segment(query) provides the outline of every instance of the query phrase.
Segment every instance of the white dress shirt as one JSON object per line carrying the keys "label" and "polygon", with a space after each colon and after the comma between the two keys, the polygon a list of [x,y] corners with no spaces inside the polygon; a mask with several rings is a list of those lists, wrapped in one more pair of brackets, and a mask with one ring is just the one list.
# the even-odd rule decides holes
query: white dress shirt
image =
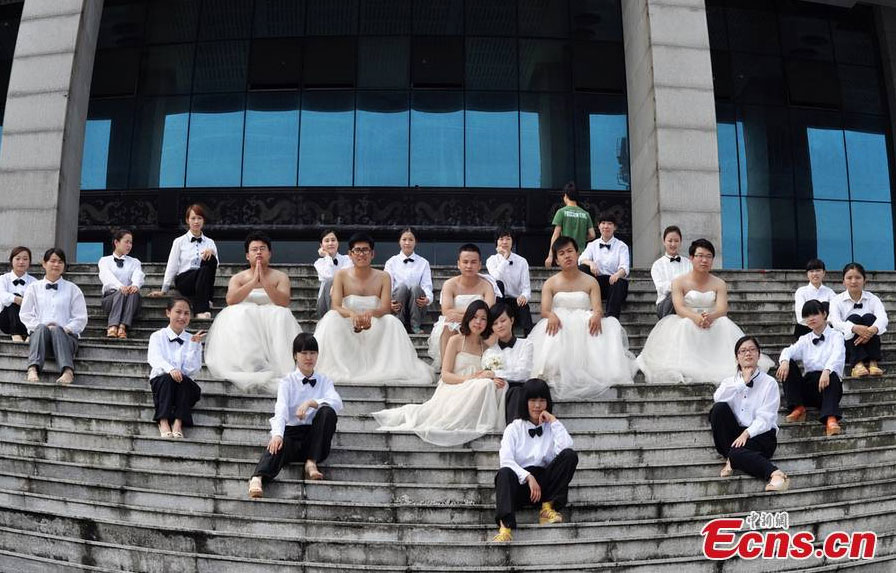
{"label": "white dress shirt", "polygon": [[[888,318],[882,302],[877,296],[868,291],[863,290],[858,302],[851,300],[848,290],[836,295],[830,304],[829,321],[831,325],[842,333],[845,340],[849,340],[855,335],[852,331],[853,323],[845,320],[852,314],[864,315],[870,313],[874,315],[876,319],[873,324],[878,330],[878,335],[884,335],[888,322]],[[862,304],[862,309],[854,308],[856,304]]]}
{"label": "white dress shirt", "polygon": [[810,283],[797,289],[794,295],[795,302],[794,307],[796,322],[805,326],[805,320],[802,316],[802,309],[804,304],[810,300],[817,300],[823,302],[830,302],[834,299],[836,295],[833,290],[823,284],[817,289]]}
{"label": "white dress shirt", "polygon": [[[141,262],[135,258],[126,255],[120,259],[114,255],[109,255],[101,258],[98,262],[99,276],[102,286],[102,293],[105,294],[119,289],[124,286],[133,286],[142,287],[144,283],[145,275],[143,271]],[[119,267],[114,260],[123,260],[123,266]]]}
{"label": "white dress shirt", "polygon": [[201,253],[210,248],[217,259],[218,252],[214,241],[203,234],[199,236],[200,241],[192,241],[193,235],[189,231],[174,240],[169,255],[161,290],[166,293],[172,286],[176,276],[192,269],[199,268],[202,262]]}
{"label": "white dress shirt", "polygon": [[[389,258],[385,264],[384,269],[391,277],[393,295],[400,285],[405,285],[411,288],[419,285],[423,290],[427,298],[427,303],[431,303],[434,299],[430,264],[426,259],[414,253],[406,257],[402,252]],[[406,264],[405,260],[410,260]]]}
{"label": "white dress shirt", "polygon": [[528,302],[531,298],[531,289],[529,267],[527,260],[516,253],[511,252],[508,258],[498,254],[494,254],[487,259],[486,266],[489,273],[496,281],[501,280],[505,287],[504,292],[505,296],[516,298],[522,295]]}
{"label": "white dress shirt", "polygon": [[573,447],[573,441],[562,423],[558,419],[551,423],[542,425],[543,431],[541,436],[529,436],[529,430],[537,427],[528,420],[517,419],[505,428],[501,442],[499,455],[501,468],[507,467],[512,469],[518,477],[520,484],[524,483],[530,473],[523,468],[530,467],[546,467],[562,450]]}
{"label": "white dress shirt", "polygon": [[491,348],[499,351],[502,355],[503,359],[503,367],[494,371],[494,376],[508,381],[523,382],[529,379],[533,368],[534,347],[532,341],[528,339],[522,339],[513,337],[515,341],[512,347],[509,346],[501,349],[497,344]]}
{"label": "white dress shirt", "polygon": [[[13,304],[16,296],[23,297],[26,288],[32,283],[38,280],[27,272],[19,278],[12,270],[0,276],[0,309],[5,308]],[[14,285],[13,280],[25,280],[25,285]]]}
{"label": "white dress shirt", "polygon": [[[586,260],[597,262],[600,275],[609,275],[614,274],[620,269],[624,269],[624,278],[628,277],[630,270],[630,256],[628,246],[617,238],[613,237],[610,241],[605,243],[600,237],[588,244],[585,250],[579,257],[579,265]],[[610,245],[609,249],[600,247],[600,245]]]}
{"label": "white dress shirt", "polygon": [[334,277],[335,273],[339,270],[353,267],[353,264],[349,256],[337,253],[335,257],[326,256],[318,259],[314,262],[314,266],[317,272],[319,281],[322,283]]}
{"label": "white dress shirt", "polygon": [[309,408],[304,419],[299,419],[296,415],[296,411],[301,404],[307,400],[314,400],[320,405],[326,404],[338,414],[343,409],[343,403],[330,378],[318,372],[314,372],[309,378],[317,381],[314,386],[303,383],[305,376],[297,369],[280,381],[274,412],[274,416],[270,418],[271,436],[284,436],[285,426],[311,425],[318,410],[317,408]]}
{"label": "white dress shirt", "polygon": [[758,369],[751,379],[754,387],[747,387],[740,371],[733,377],[723,380],[714,394],[714,401],[727,403],[740,425],[746,428],[750,437],[754,437],[773,429],[777,429],[777,415],[780,404],[780,394],[777,381],[765,372]]}
{"label": "white dress shirt", "polygon": [[673,262],[668,254],[665,254],[655,261],[651,268],[651,276],[657,292],[657,299],[656,304],[660,304],[671,292],[671,284],[674,278],[687,273],[692,270],[692,264],[690,260],[687,256],[677,255],[675,256],[681,260]]}
{"label": "white dress shirt", "polygon": [[48,325],[52,323],[62,327],[78,337],[86,326],[88,319],[86,303],[81,289],[74,284],[60,277],[56,282],[57,289],[49,289],[45,286],[51,283],[45,278],[32,283],[26,288],[21,307],[20,316],[21,321],[31,334],[40,324]]}
{"label": "white dress shirt", "polygon": [[[192,342],[190,333],[185,330],[178,335],[168,326],[153,333],[149,338],[147,360],[151,367],[150,379],[166,374],[175,369],[180,370],[184,375],[192,378],[201,369],[202,361],[202,342]],[[184,340],[183,344],[178,344],[174,339]]]}
{"label": "white dress shirt", "polygon": [[828,370],[842,378],[845,361],[845,348],[843,335],[838,331],[827,325],[822,335],[825,339],[813,344],[815,340],[820,338],[813,331],[802,336],[793,344],[782,350],[779,361],[783,363],[789,360],[797,360],[802,362],[804,373],[817,372]]}

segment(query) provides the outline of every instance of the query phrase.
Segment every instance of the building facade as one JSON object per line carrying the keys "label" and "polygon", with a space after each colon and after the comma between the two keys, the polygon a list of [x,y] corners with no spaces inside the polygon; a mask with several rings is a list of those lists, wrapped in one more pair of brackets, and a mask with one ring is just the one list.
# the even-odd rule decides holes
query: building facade
{"label": "building facade", "polygon": [[5,107],[0,144],[0,249],[23,243],[40,250],[54,244],[77,250],[79,260],[96,259],[114,226],[134,229],[138,257],[163,261],[188,204],[201,201],[210,211],[209,231],[234,261],[240,259],[241,237],[252,227],[272,233],[281,260],[308,260],[323,229],[372,231],[378,241],[394,242],[401,227],[416,226],[432,261],[448,264],[459,241],[489,242],[496,226],[509,226],[517,232],[519,250],[533,262],[543,259],[562,184],[573,179],[591,213],[612,212],[620,221],[620,235],[632,244],[636,266],[646,266],[659,254],[662,227],[679,224],[688,240],[703,235],[718,244],[723,265],[730,268],[791,268],[816,255],[835,267],[855,258],[878,270],[894,267],[891,30],[895,9],[880,5],[831,6],[801,1],[527,0],[29,0],[0,5],[0,100]]}

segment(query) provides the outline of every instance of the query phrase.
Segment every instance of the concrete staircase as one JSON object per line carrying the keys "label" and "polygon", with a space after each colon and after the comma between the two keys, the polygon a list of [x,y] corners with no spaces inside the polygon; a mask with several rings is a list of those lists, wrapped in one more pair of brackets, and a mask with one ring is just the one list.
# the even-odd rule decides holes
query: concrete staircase
{"label": "concrete staircase", "polygon": [[[386,571],[706,571],[833,570],[896,571],[896,391],[892,377],[846,381],[844,434],[828,439],[817,422],[782,426],[775,462],[793,478],[790,492],[766,495],[760,481],[739,475],[724,481],[717,477],[721,462],[712,447],[706,417],[714,387],[710,384],[643,384],[615,387],[598,401],[557,404],[556,411],[572,433],[581,459],[563,525],[537,526],[534,511],[523,511],[513,544],[497,546],[487,542],[493,531],[493,486],[499,436],[491,434],[459,448],[437,448],[410,434],[378,434],[368,413],[384,407],[427,400],[434,387],[340,386],[345,403],[323,483],[303,483],[299,464],[285,470],[260,501],[246,498],[247,481],[266,441],[274,397],[241,394],[203,370],[198,378],[204,393],[185,441],[161,440],[154,422],[145,345],[150,333],[165,324],[162,299],[144,299],[144,311],[129,341],[105,340],[95,266],[72,265],[67,276],[86,291],[91,319],[78,355],[76,383],[66,388],[53,384],[56,374],[47,371],[38,385],[23,382],[27,347],[0,340],[0,571]],[[819,540],[832,531],[877,531],[878,543],[874,561],[710,561],[702,558],[700,529],[713,517],[741,517],[752,511],[789,511],[791,532],[811,531]],[[731,288],[731,317],[775,356],[791,339],[793,290],[806,280],[800,271],[722,271]],[[635,271],[623,320],[635,354],[655,322],[653,289],[647,272]],[[283,266],[293,281],[292,309],[305,330],[311,330],[317,282],[310,266]],[[869,288],[896,309],[896,273],[870,275]],[[896,373],[894,338],[886,334],[884,368]],[[228,279],[239,267],[222,266],[218,280],[220,302]],[[164,268],[147,264],[147,285],[157,287]],[[453,273],[449,268],[435,268],[436,288]],[[532,269],[536,293],[549,271]],[[421,357],[425,355],[425,335],[413,337]]]}

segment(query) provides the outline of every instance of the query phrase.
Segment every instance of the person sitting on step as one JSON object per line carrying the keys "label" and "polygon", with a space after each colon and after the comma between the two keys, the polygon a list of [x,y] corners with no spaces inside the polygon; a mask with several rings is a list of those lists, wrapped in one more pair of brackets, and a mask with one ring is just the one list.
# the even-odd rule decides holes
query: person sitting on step
{"label": "person sitting on step", "polygon": [[430,263],[414,251],[417,243],[415,230],[406,227],[401,233],[399,241],[400,253],[388,258],[383,270],[390,275],[392,283],[392,294],[391,309],[400,319],[409,333],[422,334],[422,324],[429,306],[434,299]]}
{"label": "person sitting on step", "polygon": [[809,283],[797,289],[794,294],[794,310],[796,321],[793,336],[798,338],[812,331],[807,325],[802,313],[804,304],[810,300],[817,300],[823,303],[826,313],[830,312],[829,308],[830,302],[836,295],[832,289],[822,284],[826,273],[824,262],[816,257],[807,261],[806,272]]}
{"label": "person sitting on step", "polygon": [[88,322],[87,306],[81,288],[61,277],[66,269],[66,255],[62,249],[50,248],[44,253],[42,265],[45,271],[45,277],[30,284],[24,292],[19,318],[29,332],[29,352],[27,374],[27,382],[39,381],[39,373],[43,368],[47,351],[52,351],[61,373],[56,382],[66,384],[73,382],[74,368],[74,357],[77,351],[80,337]]}
{"label": "person sitting on step", "polygon": [[210,311],[216,272],[218,264],[218,252],[215,242],[203,233],[206,217],[204,208],[198,204],[192,204],[186,209],[185,220],[188,226],[188,231],[174,240],[167,262],[161,290],[151,292],[148,296],[159,297],[164,296],[173,285],[181,295],[189,299],[196,313],[195,318],[201,320],[211,320],[212,316]]}
{"label": "person sitting on step", "polygon": [[692,272],[692,265],[690,260],[687,256],[683,257],[679,251],[682,237],[680,228],[674,225],[666,228],[663,233],[664,255],[655,261],[651,268],[651,276],[657,292],[656,310],[657,318],[661,319],[675,312],[672,293],[672,281],[679,276]]}
{"label": "person sitting on step", "polygon": [[578,462],[578,455],[573,449],[573,441],[563,424],[552,413],[553,404],[550,389],[545,381],[533,377],[525,383],[522,390],[524,399],[516,419],[505,428],[500,447],[500,468],[495,479],[496,520],[499,530],[491,541],[498,542],[512,541],[512,531],[516,526],[515,511],[526,505],[541,503],[539,523],[543,525],[563,522],[563,518],[559,511],[566,505],[569,485],[574,475]]}
{"label": "person sitting on step", "polygon": [[882,358],[880,336],[886,332],[888,321],[886,310],[880,298],[870,292],[864,290],[866,275],[864,267],[860,263],[852,262],[843,267],[843,283],[847,290],[837,295],[830,303],[830,321],[832,326],[844,335],[846,350],[846,362],[852,365],[851,377],[858,378],[870,375],[879,377],[885,373],[878,365]]}
{"label": "person sitting on step", "polygon": [[[830,436],[841,433],[841,428],[838,422],[843,416],[839,405],[842,397],[842,379],[845,360],[845,348],[842,334],[827,324],[828,313],[824,303],[815,299],[805,302],[802,309],[803,321],[811,330],[781,352],[777,377],[784,385],[784,391],[789,413],[785,419],[789,422],[800,422],[806,419],[806,405],[820,408],[819,421],[825,425],[825,435]],[[806,374],[802,373],[796,362],[801,361]]]}
{"label": "person sitting on step", "polygon": [[106,337],[113,338],[126,339],[128,330],[141,307],[140,290],[144,283],[145,276],[140,260],[129,256],[133,245],[133,235],[129,230],[119,229],[113,233],[113,254],[101,258],[98,262],[99,278],[102,284],[102,307],[108,315]]}
{"label": "person sitting on step", "polygon": [[628,294],[628,278],[630,271],[630,253],[628,245],[614,236],[618,226],[615,216],[609,213],[604,213],[599,218],[598,227],[600,235],[597,239],[589,243],[580,256],[578,261],[581,270],[597,279],[600,288],[601,298],[606,301],[606,316],[618,319]]}
{"label": "person sitting on step", "polygon": [[514,240],[513,234],[509,228],[501,228],[496,233],[496,254],[492,255],[487,259],[486,264],[489,273],[496,281],[501,294],[500,298],[510,309],[511,314],[515,317],[521,328],[524,337],[528,336],[533,327],[529,301],[531,297],[531,288],[529,264],[525,258],[512,251]]}
{"label": "person sitting on step", "polygon": [[319,257],[314,263],[320,285],[318,293],[316,311],[318,319],[322,318],[331,308],[331,291],[336,272],[346,268],[350,268],[353,264],[351,258],[338,252],[339,244],[335,231],[326,229],[322,232],[318,252]]}
{"label": "person sitting on step", "polygon": [[202,369],[202,341],[206,333],[203,329],[192,335],[186,329],[190,322],[192,311],[190,299],[175,295],[168,300],[165,312],[169,322],[168,326],[153,333],[149,338],[147,360],[151,367],[150,380],[155,409],[153,420],[158,423],[161,438],[184,438],[183,428],[193,426],[192,409],[201,397],[201,388],[192,378]]}
{"label": "person sitting on step", "polygon": [[20,343],[25,342],[28,335],[27,327],[21,322],[20,313],[24,293],[26,288],[38,280],[27,272],[32,259],[31,250],[23,246],[13,248],[9,257],[9,262],[11,270],[0,277],[0,327],[0,331],[11,336],[12,341]]}
{"label": "person sitting on step", "polygon": [[517,338],[513,333],[515,318],[510,307],[498,300],[489,311],[489,315],[492,322],[492,329],[496,339],[496,345],[501,354],[501,365],[493,372],[494,378],[507,383],[507,389],[504,396],[505,400],[505,423],[510,424],[517,416],[523,401],[522,388],[526,379],[530,376],[534,361],[534,347],[530,338]]}
{"label": "person sitting on step", "polygon": [[733,345],[737,363],[737,374],[722,381],[713,396],[714,403],[708,415],[716,451],[727,460],[719,476],[729,478],[736,468],[748,474],[768,481],[764,491],[785,491],[789,486],[789,478],[770,461],[777,445],[777,414],[780,402],[779,390],[776,380],[759,368],[760,345],[754,336],[743,336]]}
{"label": "person sitting on step", "polygon": [[343,403],[330,378],[316,369],[319,351],[318,342],[312,334],[300,333],[294,338],[292,346],[296,369],[280,381],[273,416],[270,420],[270,440],[249,482],[249,498],[259,498],[263,497],[263,485],[273,480],[286,464],[304,461],[304,478],[314,480],[321,480],[324,476],[317,466],[329,456],[333,436],[337,427],[338,413],[343,409]]}

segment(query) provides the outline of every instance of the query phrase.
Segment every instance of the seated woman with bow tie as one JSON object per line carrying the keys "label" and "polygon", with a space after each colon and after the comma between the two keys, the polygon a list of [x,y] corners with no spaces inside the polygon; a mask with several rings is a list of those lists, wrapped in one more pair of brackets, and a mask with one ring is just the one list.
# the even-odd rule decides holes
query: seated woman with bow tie
{"label": "seated woman with bow tie", "polygon": [[350,256],[338,253],[339,242],[334,230],[327,229],[322,232],[318,252],[319,257],[314,263],[320,285],[317,300],[317,319],[322,318],[331,308],[331,292],[336,271],[354,266]]}
{"label": "seated woman with bow tie", "polygon": [[127,332],[141,306],[140,289],[143,285],[145,276],[141,262],[129,255],[133,245],[133,235],[129,230],[119,229],[113,235],[113,254],[101,258],[98,262],[99,277],[102,284],[102,307],[108,313],[107,330],[107,338],[127,339]]}
{"label": "seated woman with bow tie", "polygon": [[563,522],[563,518],[559,511],[567,502],[568,487],[574,475],[579,458],[572,448],[573,441],[564,426],[551,412],[553,406],[549,387],[545,381],[535,378],[527,381],[522,388],[523,398],[517,419],[505,428],[500,447],[500,469],[495,479],[496,516],[499,532],[491,541],[498,542],[512,541],[512,529],[516,526],[515,511],[524,506],[540,503],[539,524],[543,525]]}
{"label": "seated woman with bow tie", "polygon": [[26,288],[37,279],[27,272],[31,262],[31,251],[26,246],[16,246],[9,255],[10,271],[0,277],[0,325],[0,329],[3,333],[11,335],[12,341],[20,343],[25,342],[28,335],[27,327],[21,322],[20,312],[24,294]]}
{"label": "seated woman with bow tie", "polygon": [[886,310],[879,297],[868,291],[864,290],[866,275],[864,267],[860,263],[852,262],[843,267],[843,284],[847,289],[833,298],[830,303],[830,324],[844,335],[846,350],[846,362],[852,365],[851,377],[858,378],[869,376],[880,376],[885,373],[878,365],[882,359],[881,346],[881,336],[886,332],[888,321]]}

